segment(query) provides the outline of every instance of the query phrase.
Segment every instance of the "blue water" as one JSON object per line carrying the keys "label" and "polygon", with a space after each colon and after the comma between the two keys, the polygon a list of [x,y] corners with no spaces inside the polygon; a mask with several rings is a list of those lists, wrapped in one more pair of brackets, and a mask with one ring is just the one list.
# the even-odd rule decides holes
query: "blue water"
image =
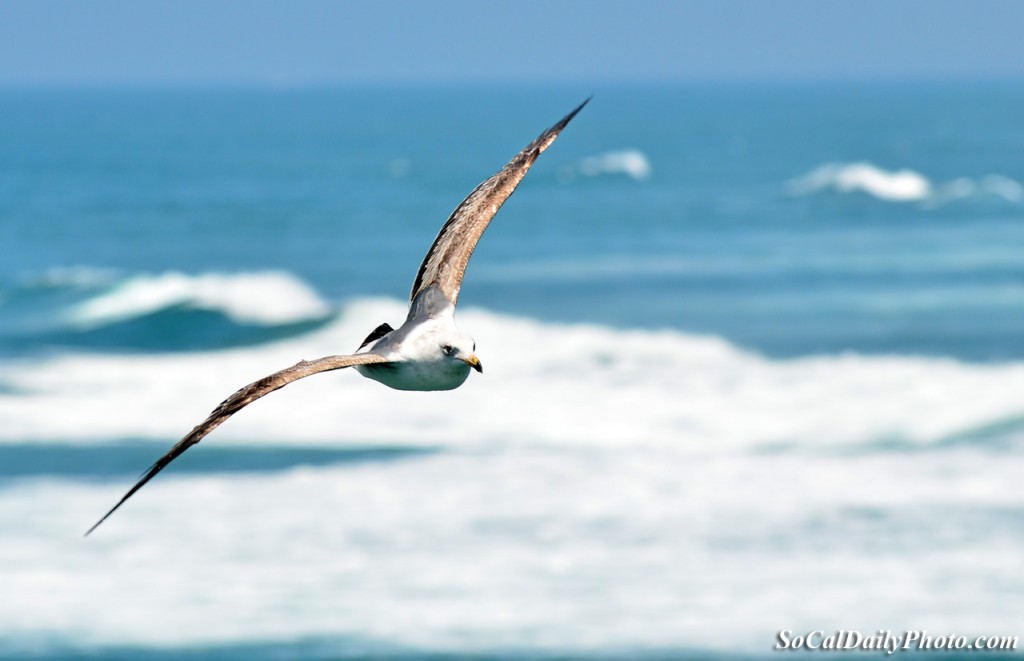
{"label": "blue water", "polygon": [[[1024,421],[1024,86],[1006,83],[894,85],[841,84],[264,90],[0,90],[0,456],[0,656],[44,658],[333,658],[660,658],[768,655],[777,630],[926,628],[934,633],[1017,634],[1023,618]],[[448,212],[479,182],[591,92],[596,96],[538,162],[483,238],[468,270],[460,302],[460,327],[476,338],[486,371],[452,394],[413,396],[391,393],[345,372],[290,386],[216,431],[85,542],[77,538],[163,450],[237,386],[303,358],[352,351],[380,321],[399,322],[415,269]]]}

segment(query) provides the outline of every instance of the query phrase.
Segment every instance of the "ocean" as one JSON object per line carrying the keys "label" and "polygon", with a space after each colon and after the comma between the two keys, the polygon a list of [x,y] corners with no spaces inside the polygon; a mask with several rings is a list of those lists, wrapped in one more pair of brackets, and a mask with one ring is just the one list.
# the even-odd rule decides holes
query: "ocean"
{"label": "ocean", "polygon": [[[925,632],[932,637],[1020,636],[1024,604],[1024,85],[938,82],[271,89],[6,89],[0,97],[0,657],[43,659],[775,659],[779,632]],[[345,370],[299,381],[244,410],[179,459],[87,539],[81,536],[155,459],[236,388],[299,360],[353,351],[375,325],[401,323],[415,270],[444,219],[471,189],[592,92],[595,97],[536,164],[482,239],[464,281],[457,321],[475,340],[485,371],[451,393],[397,393]]]}

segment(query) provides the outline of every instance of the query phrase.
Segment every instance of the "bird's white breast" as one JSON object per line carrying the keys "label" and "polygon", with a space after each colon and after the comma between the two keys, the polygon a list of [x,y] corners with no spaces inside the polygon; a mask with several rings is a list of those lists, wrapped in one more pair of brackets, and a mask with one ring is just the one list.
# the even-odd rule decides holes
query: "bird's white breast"
{"label": "bird's white breast", "polygon": [[355,366],[360,374],[394,389],[412,391],[434,391],[455,389],[464,383],[468,377],[471,367],[464,362],[446,360],[433,362],[419,361],[409,361]]}

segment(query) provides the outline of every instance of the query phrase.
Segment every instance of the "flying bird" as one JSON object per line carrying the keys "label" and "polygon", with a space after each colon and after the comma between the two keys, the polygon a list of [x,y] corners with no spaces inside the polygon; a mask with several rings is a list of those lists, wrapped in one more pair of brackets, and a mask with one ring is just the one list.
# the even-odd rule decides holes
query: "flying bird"
{"label": "flying bird", "polygon": [[258,399],[297,380],[317,373],[353,367],[362,375],[398,390],[427,391],[451,390],[463,384],[472,369],[482,373],[482,365],[475,353],[475,340],[456,329],[454,313],[466,267],[481,236],[501,206],[513,192],[538,157],[588,102],[588,98],[557,123],[537,137],[497,173],[479,185],[458,206],[443,225],[419,267],[411,290],[409,311],[405,321],[397,330],[385,323],[374,329],[352,355],[334,355],[310,361],[302,361],[243,387],[224,401],[148,469],[131,489],[84,534],[90,534],[133,495],[175,459],[244,407]]}

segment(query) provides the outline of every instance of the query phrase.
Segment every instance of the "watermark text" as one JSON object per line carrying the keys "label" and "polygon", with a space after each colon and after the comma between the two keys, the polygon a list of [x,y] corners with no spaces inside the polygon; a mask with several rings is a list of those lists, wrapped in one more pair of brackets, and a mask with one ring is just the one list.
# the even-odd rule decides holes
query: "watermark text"
{"label": "watermark text", "polygon": [[881,651],[889,655],[898,651],[949,650],[1016,650],[1018,646],[1018,636],[969,636],[954,634],[934,635],[925,630],[909,630],[897,633],[890,630],[881,630],[868,634],[855,630],[841,630],[832,631],[817,630],[799,633],[790,630],[780,630],[776,636],[774,650],[846,651],[851,650]]}

